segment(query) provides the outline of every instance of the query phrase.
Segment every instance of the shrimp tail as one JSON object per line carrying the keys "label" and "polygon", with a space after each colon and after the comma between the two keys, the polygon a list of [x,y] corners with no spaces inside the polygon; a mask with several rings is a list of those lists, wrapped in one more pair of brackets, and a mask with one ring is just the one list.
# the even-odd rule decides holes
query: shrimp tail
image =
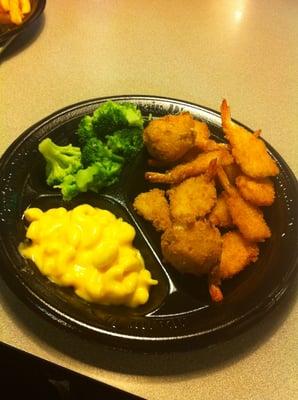
{"label": "shrimp tail", "polygon": [[209,182],[213,180],[217,173],[217,166],[218,162],[216,157],[215,159],[211,160],[209,164],[208,168],[205,174],[204,174],[206,182]]}
{"label": "shrimp tail", "polygon": [[145,179],[153,183],[172,183],[171,174],[169,173],[148,172],[147,172],[145,174]]}
{"label": "shrimp tail", "polygon": [[253,133],[253,135],[257,138],[261,136],[261,129],[258,130]]}
{"label": "shrimp tail", "polygon": [[220,287],[221,283],[220,274],[220,267],[218,263],[215,267],[213,267],[209,273],[208,277],[209,293],[212,300],[212,301],[217,302],[221,302],[223,299],[223,295],[222,291]]}
{"label": "shrimp tail", "polygon": [[233,191],[233,187],[230,182],[222,166],[220,165],[218,165],[217,170],[217,174],[220,182],[224,190],[228,193],[234,192]]}
{"label": "shrimp tail", "polygon": [[230,108],[228,104],[226,99],[223,99],[220,110],[221,110],[221,116],[223,128],[227,127],[232,124],[231,113]]}

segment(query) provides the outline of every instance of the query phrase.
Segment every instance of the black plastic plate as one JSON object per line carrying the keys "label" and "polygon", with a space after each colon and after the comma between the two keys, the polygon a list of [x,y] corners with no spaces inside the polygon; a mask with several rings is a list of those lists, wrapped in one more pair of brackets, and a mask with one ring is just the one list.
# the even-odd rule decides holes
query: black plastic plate
{"label": "black plastic plate", "polygon": [[[97,106],[109,99],[124,102],[135,102],[145,116],[151,114],[155,117],[187,110],[197,118],[207,122],[214,137],[223,142],[220,116],[217,112],[188,102],[167,98],[148,96],[116,96],[85,101],[60,110],[34,125],[21,135],[7,150],[0,161],[0,219],[1,223],[0,240],[1,274],[14,293],[49,319],[66,328],[109,345],[121,348],[149,351],[169,351],[188,347],[193,344],[203,347],[232,337],[250,326],[271,310],[286,292],[297,270],[297,198],[297,180],[281,157],[267,144],[268,150],[279,165],[281,172],[274,180],[277,194],[275,204],[264,211],[272,232],[272,237],[261,245],[261,253],[258,261],[234,278],[223,282],[224,301],[220,304],[215,304],[210,301],[206,279],[183,276],[162,261],[160,250],[160,236],[133,211],[132,203],[136,195],[150,187],[144,180],[144,173],[147,168],[145,150],[124,173],[120,183],[99,194],[82,194],[69,203],[64,203],[59,193],[46,186],[44,172],[44,161],[38,151],[38,143],[48,136],[59,144],[75,143],[75,131],[81,116],[92,113]],[[71,289],[62,288],[52,283],[38,271],[35,266],[21,257],[17,249],[25,234],[25,227],[22,219],[23,211],[30,205],[45,209],[61,206],[71,208],[84,202],[109,210],[135,226],[137,233],[135,243],[142,253],[147,267],[159,284],[151,289],[150,298],[147,304],[136,309],[89,304],[76,296]]]}

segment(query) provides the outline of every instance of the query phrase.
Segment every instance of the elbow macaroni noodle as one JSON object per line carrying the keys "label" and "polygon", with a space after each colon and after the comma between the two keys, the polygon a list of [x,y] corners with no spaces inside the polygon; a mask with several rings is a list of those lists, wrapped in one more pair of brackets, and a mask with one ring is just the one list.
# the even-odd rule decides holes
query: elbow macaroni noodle
{"label": "elbow macaroni noodle", "polygon": [[77,295],[88,301],[109,305],[126,305],[130,307],[136,307],[148,301],[150,285],[157,285],[157,281],[152,279],[150,272],[146,270],[142,256],[132,243],[135,236],[135,231],[133,227],[108,211],[83,204],[69,211],[62,207],[50,209],[44,212],[38,208],[28,208],[23,215],[30,224],[26,233],[26,238],[31,240],[20,244],[19,251],[24,257],[32,260],[43,274],[56,284],[64,286],[72,286]]}

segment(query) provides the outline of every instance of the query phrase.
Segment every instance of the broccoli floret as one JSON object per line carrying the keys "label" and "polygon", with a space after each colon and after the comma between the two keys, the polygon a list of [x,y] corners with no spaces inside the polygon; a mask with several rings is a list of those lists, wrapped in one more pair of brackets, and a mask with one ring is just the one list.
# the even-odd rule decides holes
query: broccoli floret
{"label": "broccoli floret", "polygon": [[92,138],[96,137],[96,134],[93,127],[93,119],[91,116],[87,115],[82,118],[80,122],[77,130],[78,140],[80,145],[84,145],[86,143]]}
{"label": "broccoli floret", "polygon": [[75,147],[70,144],[66,146],[59,146],[54,143],[51,139],[47,138],[42,141],[39,145],[38,148],[40,152],[44,157],[46,161],[46,181],[49,186],[53,186],[62,183],[64,179],[67,175],[71,175],[76,173],[82,167],[81,158],[81,151],[79,147]]}
{"label": "broccoli floret", "polygon": [[100,137],[104,135],[107,135],[118,130],[131,126],[143,128],[143,118],[141,113],[137,106],[131,103],[118,103],[111,101],[102,104],[99,108],[94,111],[93,116],[93,126],[98,136]]}
{"label": "broccoli floret", "polygon": [[53,186],[56,188],[60,188],[63,196],[63,200],[68,201],[75,197],[78,193],[82,192],[86,192],[90,190],[94,192],[98,192],[101,188],[107,187],[117,182],[119,178],[122,168],[122,164],[113,161],[104,160],[104,161],[95,163],[88,167],[84,169],[80,169],[75,175],[67,175],[61,184]]}
{"label": "broccoli floret", "polygon": [[79,194],[80,191],[79,191],[76,180],[76,175],[69,175],[64,178],[64,180],[59,185],[55,185],[54,188],[60,188],[63,198],[63,200],[69,201],[70,200]]}
{"label": "broccoli floret", "polygon": [[107,160],[103,160],[102,162],[97,162],[93,164],[85,169],[79,170],[76,176],[76,180],[78,188],[81,192],[85,192],[89,190],[96,192],[105,187],[110,186],[118,181],[122,169],[122,165],[123,164]]}
{"label": "broccoli floret", "polygon": [[142,130],[139,128],[126,128],[128,129],[123,129],[113,133],[113,135],[107,136],[107,146],[111,149],[113,153],[124,157],[128,161],[135,157],[138,152],[142,149],[143,145],[143,141]]}
{"label": "broccoli floret", "polygon": [[117,155],[112,152],[100,139],[92,138],[82,147],[82,164],[86,167],[96,162],[100,162],[104,160],[109,160],[121,163],[124,161],[123,157]]}
{"label": "broccoli floret", "polygon": [[143,145],[142,132],[144,121],[140,111],[135,104],[127,103],[118,103],[109,100],[96,109],[92,116],[86,116],[81,119],[77,131],[80,147],[75,147],[70,144],[66,146],[58,146],[49,139],[42,140],[38,148],[46,160],[46,173],[48,185],[61,189],[64,200],[70,200],[80,192],[92,191],[97,192],[104,187],[110,186],[119,180],[124,163],[134,157],[141,149]]}

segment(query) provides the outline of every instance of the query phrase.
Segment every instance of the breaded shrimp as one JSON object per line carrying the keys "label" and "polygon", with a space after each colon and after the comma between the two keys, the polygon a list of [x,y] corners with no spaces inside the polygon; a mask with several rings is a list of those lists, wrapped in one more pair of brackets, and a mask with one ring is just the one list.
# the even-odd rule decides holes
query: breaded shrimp
{"label": "breaded shrimp", "polygon": [[231,185],[222,167],[218,165],[218,173],[219,179],[225,191],[224,195],[234,224],[235,224],[246,239],[253,242],[259,242],[263,241],[271,236],[271,232],[264,218],[262,211],[257,207],[252,205],[241,197],[236,188]]}
{"label": "breaded shrimp", "polygon": [[221,255],[222,241],[219,230],[211,226],[208,221],[199,220],[193,224],[186,226],[178,225],[174,225],[166,230],[162,235],[161,244],[162,253],[165,260],[182,273],[188,273],[196,275],[200,275],[207,274],[214,265],[218,263]]}
{"label": "breaded shrimp", "polygon": [[223,100],[221,107],[221,112],[222,124],[225,136],[231,145],[231,150],[236,162],[241,168],[244,173],[249,176],[255,178],[264,178],[270,176],[274,176],[279,173],[279,169],[275,161],[271,157],[267,151],[265,143],[258,137],[260,135],[260,131],[251,134],[249,131],[232,121],[229,107],[226,100]]}
{"label": "breaded shrimp", "polygon": [[196,177],[188,178],[178,185],[173,187],[167,192],[170,202],[170,211],[173,221],[184,224],[193,223],[198,218],[202,218],[211,210],[215,203],[216,199],[216,192],[214,178],[216,171],[216,160],[213,160],[205,174]]}
{"label": "breaded shrimp", "polygon": [[225,199],[225,197],[222,192],[217,199],[217,201],[214,207],[209,215],[209,221],[215,226],[222,228],[229,228],[233,226],[233,222],[230,214],[228,206]]}
{"label": "breaded shrimp", "polygon": [[221,258],[220,262],[219,271],[219,276],[223,279],[230,278],[237,274],[242,270],[249,264],[258,260],[259,250],[257,244],[248,241],[242,236],[240,232],[236,231],[230,231],[222,236],[223,241]]}
{"label": "breaded shrimp", "polygon": [[224,170],[227,175],[230,182],[230,183],[234,185],[235,183],[235,181],[238,175],[242,174],[242,172],[240,168],[236,163],[232,163],[232,164],[225,166],[224,165]]}
{"label": "breaded shrimp", "polygon": [[213,151],[199,154],[195,159],[186,163],[177,165],[173,168],[165,173],[151,172],[145,172],[145,179],[151,182],[159,183],[176,184],[181,182],[187,178],[199,175],[207,171],[209,165],[212,160],[217,159],[217,164],[226,166],[234,162],[233,158],[229,152],[225,149],[222,149]]}
{"label": "breaded shrimp", "polygon": [[205,122],[200,122],[202,121],[195,120],[194,123],[194,127],[193,129],[195,133],[195,144],[194,142],[195,147],[201,151],[206,152],[217,150],[218,150],[222,148],[227,148],[227,144],[222,143],[218,143],[210,138],[210,132],[208,126]]}
{"label": "breaded shrimp", "polygon": [[170,216],[169,205],[165,196],[165,191],[155,188],[147,192],[139,194],[135,199],[133,205],[134,208],[140,216],[141,215],[145,219],[151,222],[157,231],[163,231],[171,226],[171,221]]}
{"label": "breaded shrimp", "polygon": [[151,121],[144,130],[143,134],[144,142],[150,155],[155,159],[164,163],[165,164],[170,164],[178,160],[189,150],[193,147],[195,139],[195,134],[193,130],[194,124],[194,119],[188,111],[177,115],[168,115]]}
{"label": "breaded shrimp", "polygon": [[273,204],[275,198],[275,194],[274,185],[270,178],[265,178],[257,180],[246,176],[247,175],[239,175],[236,179],[236,187],[238,188],[239,192],[244,199],[257,206],[269,206]]}
{"label": "breaded shrimp", "polygon": [[220,261],[220,263],[211,268],[208,276],[209,292],[212,301],[217,302],[222,301],[224,296],[220,287],[222,279],[232,278],[232,277],[240,272],[248,265],[252,262],[256,262],[259,254],[259,249],[256,243],[248,242],[239,231],[230,231],[222,236],[223,243],[222,244],[222,251]]}

